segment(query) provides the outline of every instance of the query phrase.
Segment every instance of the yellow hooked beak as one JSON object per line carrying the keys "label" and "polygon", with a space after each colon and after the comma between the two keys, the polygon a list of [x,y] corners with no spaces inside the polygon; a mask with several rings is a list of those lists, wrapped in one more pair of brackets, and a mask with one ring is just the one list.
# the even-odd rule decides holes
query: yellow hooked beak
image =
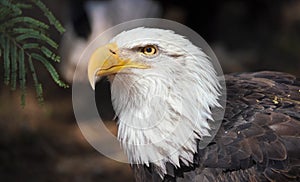
{"label": "yellow hooked beak", "polygon": [[121,59],[119,56],[119,51],[117,45],[114,43],[110,43],[99,48],[93,53],[89,61],[88,66],[88,78],[91,85],[94,90],[95,84],[95,79],[98,75],[98,77],[116,74],[125,68],[136,68],[145,69],[150,67],[147,65],[131,61],[130,59]]}

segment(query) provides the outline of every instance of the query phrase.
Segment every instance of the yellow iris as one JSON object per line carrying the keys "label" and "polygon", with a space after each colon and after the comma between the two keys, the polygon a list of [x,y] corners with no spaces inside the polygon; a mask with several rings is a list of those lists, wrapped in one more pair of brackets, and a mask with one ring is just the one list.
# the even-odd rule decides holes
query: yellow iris
{"label": "yellow iris", "polygon": [[143,54],[148,55],[152,55],[156,54],[157,50],[157,48],[156,47],[152,45],[148,45],[148,46],[143,47],[141,51]]}

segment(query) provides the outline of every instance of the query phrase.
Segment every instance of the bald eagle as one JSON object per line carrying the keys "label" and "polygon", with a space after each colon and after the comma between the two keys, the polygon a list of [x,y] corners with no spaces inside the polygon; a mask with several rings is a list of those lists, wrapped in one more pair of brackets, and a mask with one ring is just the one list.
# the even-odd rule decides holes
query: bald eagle
{"label": "bald eagle", "polygon": [[[104,78],[110,82],[111,98],[112,105],[118,120],[118,138],[131,164],[137,181],[267,181],[300,181],[300,83],[294,76],[284,73],[267,71],[251,73],[230,74],[225,76],[227,96],[224,116],[218,125],[214,118],[213,108],[222,108],[220,98],[222,86],[209,57],[198,47],[194,45],[186,38],[170,30],[140,27],[125,31],[114,37],[110,43],[99,48],[92,54],[88,67],[88,76],[91,86],[95,89],[95,83]],[[209,141],[204,146],[203,141]]]}

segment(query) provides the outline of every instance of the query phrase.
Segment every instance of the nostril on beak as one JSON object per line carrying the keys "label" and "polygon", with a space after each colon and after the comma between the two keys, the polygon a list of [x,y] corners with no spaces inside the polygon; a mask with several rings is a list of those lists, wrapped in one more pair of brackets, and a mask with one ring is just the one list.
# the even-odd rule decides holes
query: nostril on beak
{"label": "nostril on beak", "polygon": [[116,52],[111,49],[108,50],[113,54],[116,54]]}

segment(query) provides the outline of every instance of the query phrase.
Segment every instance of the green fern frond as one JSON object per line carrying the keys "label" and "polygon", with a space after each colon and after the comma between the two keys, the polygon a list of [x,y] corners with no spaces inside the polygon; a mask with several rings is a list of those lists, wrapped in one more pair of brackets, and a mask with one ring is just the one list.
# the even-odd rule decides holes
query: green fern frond
{"label": "green fern frond", "polygon": [[49,25],[46,24],[38,20],[34,19],[30,17],[28,17],[24,16],[26,17],[19,17],[13,18],[8,21],[3,23],[0,28],[0,32],[3,29],[7,29],[13,27],[18,23],[24,23],[22,24],[32,28],[39,29],[49,29]]}
{"label": "green fern frond", "polygon": [[34,53],[31,54],[32,58],[33,58],[40,61],[40,62],[44,64],[44,65],[50,74],[53,80],[61,87],[68,88],[68,85],[67,85],[60,80],[59,75],[55,69],[52,65],[52,64],[48,62],[46,58],[38,54]]}
{"label": "green fern frond", "polygon": [[11,12],[11,10],[6,7],[1,7],[0,10],[0,19],[2,19],[9,15]]}
{"label": "green fern frond", "polygon": [[12,44],[11,47],[11,52],[10,50],[11,56],[11,89],[14,90],[16,89],[17,75],[17,49],[16,45]]}
{"label": "green fern frond", "polygon": [[54,26],[58,32],[59,31],[61,33],[65,32],[65,30],[58,20],[55,18],[51,11],[46,7],[44,3],[39,0],[32,0],[44,13],[44,14],[48,19],[50,24]]}
{"label": "green fern frond", "polygon": [[31,4],[19,3],[14,4],[19,8],[22,9],[27,9],[32,8],[32,5]]}
{"label": "green fern frond", "polygon": [[38,31],[31,28],[15,28],[14,27],[13,32],[20,35],[16,37],[16,41],[22,41],[28,39],[37,39],[39,41],[43,41],[45,42],[55,49],[59,48],[58,47],[58,44],[53,40],[49,37],[43,33]]}
{"label": "green fern frond", "polygon": [[32,76],[34,83],[35,88],[36,90],[37,98],[40,103],[42,103],[44,99],[43,98],[43,92],[42,85],[39,83],[36,73],[32,60],[32,59],[31,55],[28,59],[30,71],[31,71]]}
{"label": "green fern frond", "polygon": [[10,51],[10,47],[9,40],[6,38],[4,38],[4,82],[7,86],[9,84],[10,78],[10,59],[9,55]]}
{"label": "green fern frond", "polygon": [[[48,33],[50,26],[53,26],[59,33],[63,33],[65,30],[59,22],[53,15],[50,10],[46,7],[42,1],[38,0],[0,0],[0,56],[3,60],[4,70],[4,83],[10,86],[12,90],[16,90],[18,84],[21,91],[21,104],[25,106],[27,71],[26,72],[28,65],[30,70],[39,103],[43,101],[43,90],[42,85],[38,80],[38,76],[36,72],[34,62],[36,61],[42,64],[50,74],[55,83],[62,87],[66,88],[68,87],[60,78],[51,61],[58,62],[60,61],[60,57],[55,53],[59,45],[50,37]],[[34,7],[38,8],[48,20],[49,24],[30,16],[25,15],[22,10],[35,8]]]}
{"label": "green fern frond", "polygon": [[51,59],[52,60],[56,62],[60,62],[60,56],[57,55],[47,48],[43,46],[42,45],[41,50],[46,57]]}
{"label": "green fern frond", "polygon": [[11,1],[7,0],[1,0],[1,1],[0,3],[8,9],[12,11],[8,14],[5,15],[14,16],[20,15],[22,14],[22,10],[15,4],[11,3]]}
{"label": "green fern frond", "polygon": [[27,43],[23,45],[22,48],[25,49],[38,49],[39,48],[39,44],[37,43]]}
{"label": "green fern frond", "polygon": [[21,105],[24,106],[25,106],[26,87],[26,75],[25,62],[24,49],[20,49],[19,52],[19,59],[18,57],[19,63],[19,82],[21,93]]}

